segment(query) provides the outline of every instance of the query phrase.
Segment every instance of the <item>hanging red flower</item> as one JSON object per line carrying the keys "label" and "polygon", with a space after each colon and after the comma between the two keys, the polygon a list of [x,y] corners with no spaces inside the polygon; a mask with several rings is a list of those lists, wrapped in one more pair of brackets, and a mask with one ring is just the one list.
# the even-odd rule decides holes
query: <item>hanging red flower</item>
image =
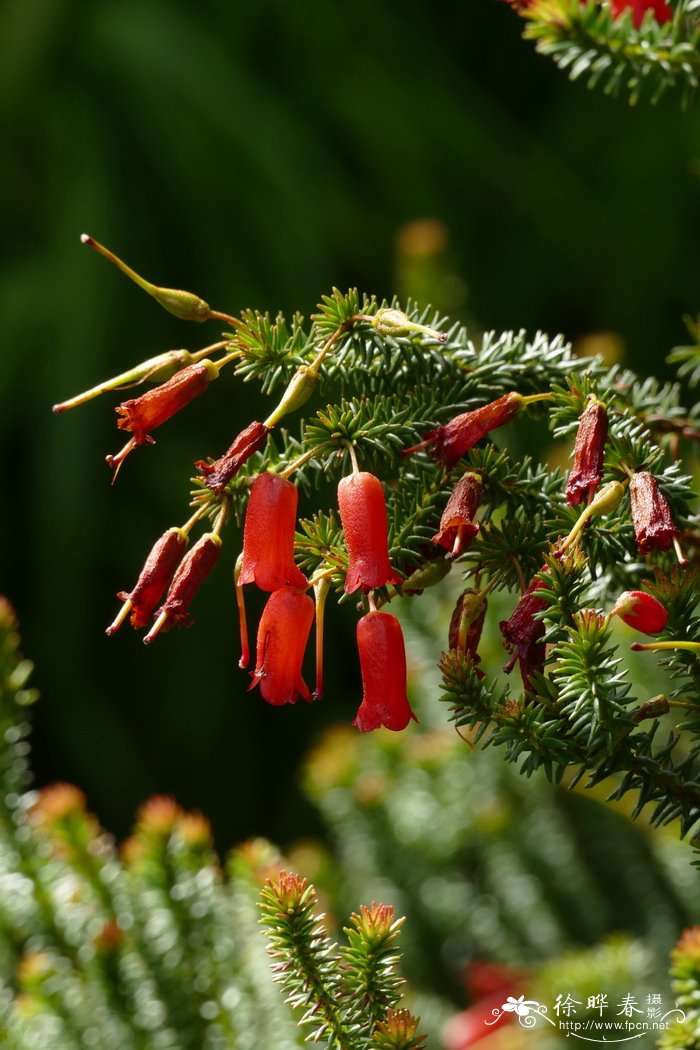
{"label": "hanging red flower", "polygon": [[218,459],[211,463],[201,460],[195,462],[195,466],[199,468],[204,474],[203,480],[207,487],[215,491],[221,491],[234,476],[251,455],[259,449],[264,442],[269,432],[269,428],[262,423],[255,421],[242,431],[235,439],[227,451]]}
{"label": "hanging red flower", "polygon": [[652,635],[660,633],[665,627],[669,617],[668,610],[652,595],[647,592],[637,591],[628,591],[622,593],[618,598],[610,614],[612,616],[617,615],[627,624],[640,632]]}
{"label": "hanging red flower", "polygon": [[681,534],[672,519],[668,502],[660,491],[655,476],[645,471],[639,471],[632,475],[629,486],[631,513],[639,552],[645,554],[652,550],[669,550]]}
{"label": "hanging red flower", "polygon": [[360,619],[357,626],[357,639],[363,686],[363,698],[353,724],[364,733],[382,727],[397,731],[404,729],[412,718],[417,721],[407,698],[407,681],[406,658],[403,636],[399,622],[392,614],[376,611],[372,611]]}
{"label": "hanging red flower", "polygon": [[[534,591],[547,589],[548,584],[535,575],[523,594],[510,618],[499,623],[499,627],[504,637],[504,647],[513,654],[503,670],[509,673],[518,660],[524,687],[528,688],[531,675],[535,672],[543,669],[545,657],[545,646],[542,640],[546,628],[541,620],[535,619],[535,615],[547,608],[549,604],[546,599],[535,595]],[[546,565],[539,572],[549,572]]]}
{"label": "hanging red flower", "polygon": [[524,403],[524,398],[518,392],[509,392],[496,400],[478,408],[456,416],[446,424],[426,433],[424,441],[415,446],[404,450],[404,455],[430,446],[430,455],[448,467],[453,466],[462,455],[493,430],[512,421]]}
{"label": "hanging red flower", "polygon": [[116,631],[129,613],[131,625],[136,629],[145,627],[149,621],[154,610],[164,593],[182,556],[188,541],[187,535],[180,528],[171,528],[164,533],[156,543],[149,554],[135,586],[131,592],[119,592],[117,597],[126,604],[106,633],[110,635]]}
{"label": "hanging red flower", "polygon": [[386,505],[383,487],[376,476],[367,472],[356,472],[341,479],[338,488],[338,504],[348,555],[348,567],[345,584],[345,591],[352,594],[359,586],[366,592],[373,588],[401,582],[401,577],[393,571],[389,560],[387,535],[388,529]]}
{"label": "hanging red flower", "polygon": [[245,517],[242,559],[238,585],[254,582],[261,590],[274,591],[286,585],[304,589],[308,582],[294,562],[294,535],[298,502],[298,492],[292,482],[278,475],[266,471],[256,478],[251,490]]}
{"label": "hanging red flower", "polygon": [[115,408],[121,417],[118,421],[118,428],[134,434],[126,446],[114,456],[106,456],[109,467],[118,468],[131,450],[138,445],[146,443],[154,444],[149,432],[165,422],[207,389],[210,382],[218,376],[218,369],[213,362],[206,360],[188,366],[182,369],[166,382],[148,391],[139,397],[125,401]]}
{"label": "hanging red flower", "polygon": [[472,521],[480,502],[483,488],[481,478],[477,473],[467,472],[457,483],[450,496],[441,517],[439,532],[432,538],[432,542],[438,544],[448,550],[452,558],[457,557],[467,548],[479,530],[479,525]]}
{"label": "hanging red flower", "polygon": [[187,627],[191,621],[188,611],[190,605],[201,584],[213,568],[221,552],[221,539],[216,533],[208,533],[203,535],[182,559],[174,575],[163,604],[156,614],[156,623],[143,641],[148,645],[160,631],[169,630],[172,626]]}
{"label": "hanging red flower", "polygon": [[302,591],[289,587],[284,587],[273,592],[267,602],[258,627],[256,654],[256,668],[251,674],[252,681],[249,690],[259,684],[261,694],[268,703],[278,705],[295,702],[300,695],[306,701],[311,701],[311,692],[302,677],[302,663],[314,615],[314,601]]}
{"label": "hanging red flower", "polygon": [[574,449],[574,463],[567,482],[566,493],[567,502],[572,506],[588,500],[598,487],[602,479],[604,450],[608,432],[608,420],[606,408],[601,402],[595,401],[587,406],[580,417]]}

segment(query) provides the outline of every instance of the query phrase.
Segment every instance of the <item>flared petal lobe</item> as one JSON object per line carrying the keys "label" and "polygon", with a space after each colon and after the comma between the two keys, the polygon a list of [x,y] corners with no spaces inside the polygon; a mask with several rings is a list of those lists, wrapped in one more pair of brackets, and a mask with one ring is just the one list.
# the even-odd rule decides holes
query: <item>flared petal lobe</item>
{"label": "flared petal lobe", "polygon": [[348,567],[345,584],[345,591],[351,593],[361,586],[364,592],[391,583],[395,584],[401,582],[401,577],[393,571],[389,560],[387,535],[388,525],[384,491],[381,483],[375,475],[367,472],[358,472],[342,478],[338,486],[338,504],[348,555]]}
{"label": "flared petal lobe", "polygon": [[302,663],[314,616],[314,601],[302,591],[289,587],[284,587],[273,592],[267,602],[258,627],[256,657],[256,668],[251,674],[250,690],[259,684],[261,695],[269,704],[278,705],[295,702],[300,695],[306,701],[311,701],[311,692],[302,677]]}
{"label": "flared petal lobe", "polygon": [[364,733],[382,727],[399,731],[406,727],[411,719],[417,720],[411,709],[407,696],[407,677],[405,647],[401,628],[397,619],[389,613],[373,611],[361,618],[357,626],[357,639],[363,686],[363,698],[353,724]]}
{"label": "flared petal lobe", "polygon": [[306,579],[294,562],[294,537],[298,499],[297,489],[290,481],[278,475],[265,472],[256,478],[251,490],[244,524],[243,553],[239,581],[240,585],[253,582],[262,590],[275,591],[286,585],[304,589],[307,585]]}
{"label": "flared petal lobe", "polygon": [[482,493],[482,484],[480,475],[468,471],[457,483],[447,503],[441,518],[439,532],[432,538],[432,542],[441,546],[450,552],[452,557],[457,557],[467,548],[479,530],[479,525],[472,520],[479,505]]}

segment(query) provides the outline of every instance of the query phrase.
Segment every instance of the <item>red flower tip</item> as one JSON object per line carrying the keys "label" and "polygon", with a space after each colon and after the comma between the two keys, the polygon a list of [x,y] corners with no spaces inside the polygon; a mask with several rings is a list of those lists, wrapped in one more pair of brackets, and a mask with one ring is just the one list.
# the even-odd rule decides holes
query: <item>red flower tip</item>
{"label": "red flower tip", "polygon": [[218,459],[211,463],[200,460],[195,462],[195,466],[203,472],[205,485],[214,491],[220,491],[236,474],[251,455],[259,449],[264,442],[269,432],[269,428],[262,423],[255,421],[242,431],[235,439],[227,451]]}
{"label": "red flower tip", "polygon": [[411,709],[407,696],[407,674],[405,649],[402,631],[398,620],[392,615],[384,612],[372,611],[360,619],[357,626],[357,639],[363,686],[363,698],[353,724],[364,733],[384,726],[391,730],[399,731],[405,728],[411,719],[418,720]]}
{"label": "red flower tip", "polygon": [[660,491],[655,476],[645,471],[638,471],[631,477],[629,486],[631,513],[639,552],[645,554],[652,550],[669,550],[681,534],[672,519],[668,502]]}
{"label": "red flower tip", "polygon": [[308,582],[294,562],[294,534],[298,501],[297,489],[290,481],[278,475],[266,472],[259,475],[252,486],[245,518],[242,559],[238,585],[254,582],[261,590],[274,591],[286,585],[305,589]]}
{"label": "red flower tip", "polygon": [[650,635],[658,634],[665,628],[669,615],[668,610],[652,595],[646,592],[636,591],[628,591],[622,593],[618,598],[610,614],[612,616],[617,615],[627,624],[640,632]]}
{"label": "red flower tip", "polygon": [[473,519],[481,499],[482,489],[481,476],[468,471],[457,483],[449,498],[441,518],[439,532],[432,538],[432,542],[448,550],[451,558],[459,556],[469,545],[479,530],[479,525],[474,523]]}
{"label": "red flower tip", "polygon": [[388,528],[386,505],[383,487],[376,476],[367,472],[357,472],[341,479],[338,488],[338,504],[348,555],[348,567],[345,584],[345,591],[352,594],[359,586],[366,592],[373,588],[401,583],[401,577],[393,571],[389,560],[387,534]]}
{"label": "red flower tip", "polygon": [[137,629],[145,627],[149,621],[154,610],[164,593],[182,556],[188,541],[187,535],[180,528],[171,528],[160,537],[149,554],[135,586],[131,592],[119,592],[117,597],[125,603],[115,620],[105,632],[109,635],[114,634],[129,614],[131,626]]}
{"label": "red flower tip", "polygon": [[262,696],[269,704],[278,705],[295,702],[300,695],[308,702],[312,701],[310,691],[302,677],[302,662],[314,615],[314,601],[302,591],[289,587],[284,587],[273,592],[267,602],[258,627],[256,657],[256,668],[251,674],[250,690],[259,684]]}
{"label": "red flower tip", "polygon": [[596,401],[587,406],[580,418],[574,449],[574,463],[567,482],[566,493],[567,502],[571,505],[576,505],[589,498],[597,488],[602,480],[604,451],[608,430],[608,419],[605,407],[602,403]]}
{"label": "red flower tip", "polygon": [[426,433],[424,443],[414,448],[423,447],[423,444],[431,445],[430,454],[437,460],[449,467],[453,466],[462,455],[493,430],[510,422],[517,414],[523,403],[523,396],[515,392],[509,392],[496,400],[478,408],[456,416],[446,424]]}

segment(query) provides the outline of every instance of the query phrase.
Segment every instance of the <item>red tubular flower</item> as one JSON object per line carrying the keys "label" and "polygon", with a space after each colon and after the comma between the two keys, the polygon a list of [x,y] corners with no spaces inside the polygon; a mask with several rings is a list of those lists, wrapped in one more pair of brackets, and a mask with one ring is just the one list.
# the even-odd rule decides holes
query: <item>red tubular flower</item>
{"label": "red tubular flower", "polygon": [[452,558],[457,557],[467,548],[479,530],[479,525],[472,520],[480,502],[482,493],[482,481],[478,474],[467,472],[457,483],[449,498],[441,518],[439,532],[432,538],[432,542],[438,544],[448,550]]}
{"label": "red tubular flower", "polygon": [[245,518],[241,569],[238,581],[239,586],[253,581],[261,590],[274,591],[286,585],[304,589],[308,582],[293,561],[294,537],[298,499],[296,487],[288,480],[278,475],[266,472],[256,478],[251,491]]}
{"label": "red tubular flower", "polygon": [[618,19],[626,10],[631,9],[635,27],[639,28],[647,12],[651,10],[654,18],[658,23],[662,24],[670,20],[673,16],[672,10],[664,0],[611,0],[611,9],[613,18]]}
{"label": "red tubular flower", "polygon": [[360,585],[365,592],[388,583],[400,583],[401,579],[392,569],[389,561],[387,536],[388,526],[384,490],[378,478],[369,472],[357,472],[341,479],[338,488],[338,505],[348,553],[348,567],[345,584],[345,591],[352,594]]}
{"label": "red tubular flower", "polygon": [[227,451],[218,459],[211,463],[200,460],[194,464],[205,474],[204,481],[207,486],[214,491],[220,491],[234,476],[251,455],[259,449],[264,442],[269,432],[269,428],[262,423],[257,421],[252,423],[237,436]]}
{"label": "red tubular flower", "polygon": [[262,696],[269,704],[278,705],[295,702],[300,694],[305,701],[311,701],[310,691],[303,679],[301,671],[304,654],[314,616],[314,601],[302,591],[289,587],[284,587],[273,592],[267,602],[258,627],[255,671],[251,673],[252,680],[250,690],[259,684]]}
{"label": "red tubular flower", "polygon": [[619,596],[610,614],[612,616],[617,615],[627,624],[640,632],[652,635],[658,634],[665,628],[669,615],[668,610],[652,595],[646,592],[636,591],[627,591]]}
{"label": "red tubular flower", "polygon": [[199,587],[214,566],[221,552],[221,539],[216,533],[207,533],[201,537],[182,559],[174,575],[163,604],[156,615],[156,622],[144,641],[148,645],[160,631],[169,629],[173,626],[184,627],[191,623],[188,609]]}
{"label": "red tubular flower", "polygon": [[645,554],[652,550],[668,550],[678,538],[680,533],[672,519],[668,503],[660,491],[655,476],[645,471],[639,471],[631,477],[629,486],[631,513],[639,552]]}
{"label": "red tubular flower", "polygon": [[188,541],[187,535],[180,528],[171,528],[164,533],[151,550],[134,588],[131,592],[119,592],[117,596],[125,604],[113,624],[106,631],[109,636],[116,631],[129,613],[131,613],[131,625],[136,629],[145,627],[165,591],[182,556]]}
{"label": "red tubular flower", "polygon": [[363,698],[353,724],[363,732],[371,731],[382,726],[397,731],[404,729],[412,718],[417,720],[409,705],[406,683],[407,677],[405,648],[402,631],[398,620],[391,614],[376,611],[372,611],[360,619],[357,626],[357,639],[363,686]]}
{"label": "red tubular flower", "polygon": [[458,415],[446,424],[426,433],[424,442],[403,451],[407,454],[429,445],[431,456],[449,467],[453,466],[461,456],[492,430],[507,424],[516,416],[524,401],[523,396],[515,392],[509,392],[496,400],[471,411]]}
{"label": "red tubular flower", "polygon": [[574,463],[567,482],[566,493],[567,502],[572,506],[589,499],[602,480],[604,451],[608,430],[608,419],[605,407],[601,402],[595,401],[586,407],[580,418],[574,449]]}
{"label": "red tubular flower", "polygon": [[166,382],[136,398],[125,401],[115,408],[121,417],[118,421],[118,428],[133,433],[133,437],[117,455],[106,457],[109,467],[119,467],[128,453],[136,446],[145,443],[154,443],[149,432],[161,425],[206,390],[211,380],[218,376],[218,368],[210,361],[205,360],[188,366],[182,369]]}
{"label": "red tubular flower", "polygon": [[[513,654],[504,669],[508,674],[518,659],[524,686],[527,690],[532,672],[543,670],[545,655],[545,646],[542,640],[545,630],[544,624],[535,618],[535,614],[547,608],[549,604],[546,599],[537,596],[533,593],[538,590],[547,589],[547,583],[535,576],[520,599],[512,615],[507,621],[500,621],[499,627],[504,637],[504,647]],[[549,572],[546,565],[539,572]]]}

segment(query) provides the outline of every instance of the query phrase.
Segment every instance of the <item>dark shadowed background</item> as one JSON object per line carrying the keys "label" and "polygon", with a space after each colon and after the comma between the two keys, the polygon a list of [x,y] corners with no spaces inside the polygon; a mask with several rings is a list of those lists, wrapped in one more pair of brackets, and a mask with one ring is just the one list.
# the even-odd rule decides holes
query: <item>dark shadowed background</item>
{"label": "dark shadowed background", "polygon": [[359,696],[352,648],[352,611],[334,612],[328,629],[328,698],[317,708],[268,709],[239,670],[231,571],[238,541],[231,531],[219,568],[195,601],[193,629],[169,633],[147,651],[127,628],[109,641],[103,632],[118,610],[115,591],[131,588],[149,547],[167,526],[184,522],[193,460],[220,453],[258,410],[257,392],[226,373],[207,395],[157,434],[157,445],[131,456],[113,488],[103,456],[120,448],[111,396],[57,418],[50,405],[155,353],[181,346],[196,349],[218,338],[218,325],[187,325],[167,315],[78,240],[87,230],[157,283],[194,290],[220,310],[310,311],[332,286],[424,298],[480,327],[561,330],[574,339],[605,330],[618,333],[635,368],[658,371],[669,348],[685,338],[681,315],[699,307],[697,249],[700,214],[700,119],[671,100],[637,110],[571,83],[520,38],[521,21],[499,0],[338,4],[283,0],[104,2],[6,0],[0,11],[0,109],[3,129],[0,312],[0,422],[4,466],[0,588],[15,602],[43,698],[34,718],[37,778],[75,780],[109,829],[125,834],[137,805],[152,793],[170,793],[212,817],[220,846],[262,832],[283,843],[314,826],[292,786],[299,760],[324,723],[352,720]]}

